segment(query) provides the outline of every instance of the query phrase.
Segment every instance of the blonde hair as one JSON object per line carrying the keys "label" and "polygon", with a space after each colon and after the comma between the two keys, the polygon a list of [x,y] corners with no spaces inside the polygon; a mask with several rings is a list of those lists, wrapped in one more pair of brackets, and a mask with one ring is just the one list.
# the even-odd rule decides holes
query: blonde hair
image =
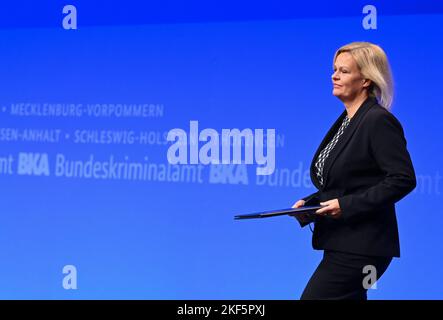
{"label": "blonde hair", "polygon": [[368,89],[368,95],[377,98],[379,104],[388,110],[390,109],[393,101],[393,82],[391,70],[387,57],[382,48],[377,45],[367,42],[353,42],[343,46],[337,50],[334,56],[333,63],[334,64],[338,55],[341,53],[346,52],[350,53],[355,60],[363,77],[372,81],[372,83]]}

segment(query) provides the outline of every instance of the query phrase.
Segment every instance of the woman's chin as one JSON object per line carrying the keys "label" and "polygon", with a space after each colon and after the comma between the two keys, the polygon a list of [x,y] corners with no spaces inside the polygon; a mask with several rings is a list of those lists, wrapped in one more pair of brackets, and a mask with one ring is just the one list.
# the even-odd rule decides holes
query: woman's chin
{"label": "woman's chin", "polygon": [[340,98],[342,94],[341,93],[339,90],[335,89],[333,89],[332,93],[335,97]]}

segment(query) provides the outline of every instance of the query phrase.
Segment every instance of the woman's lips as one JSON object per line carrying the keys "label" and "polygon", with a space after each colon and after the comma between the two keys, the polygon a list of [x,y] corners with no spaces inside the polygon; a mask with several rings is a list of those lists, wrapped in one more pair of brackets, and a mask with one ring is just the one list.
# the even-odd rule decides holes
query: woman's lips
{"label": "woman's lips", "polygon": [[338,88],[343,86],[337,84],[333,84],[334,88]]}

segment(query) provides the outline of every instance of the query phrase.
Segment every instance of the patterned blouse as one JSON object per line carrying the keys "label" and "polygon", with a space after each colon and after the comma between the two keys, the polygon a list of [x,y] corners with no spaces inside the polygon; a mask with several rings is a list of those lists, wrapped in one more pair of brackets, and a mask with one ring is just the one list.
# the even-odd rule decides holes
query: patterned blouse
{"label": "patterned blouse", "polygon": [[337,132],[332,139],[320,153],[315,164],[315,172],[318,179],[321,185],[323,186],[323,172],[325,160],[327,159],[330,153],[333,149],[337,143],[342,134],[349,124],[351,119],[347,117],[349,116],[345,116],[341,125]]}

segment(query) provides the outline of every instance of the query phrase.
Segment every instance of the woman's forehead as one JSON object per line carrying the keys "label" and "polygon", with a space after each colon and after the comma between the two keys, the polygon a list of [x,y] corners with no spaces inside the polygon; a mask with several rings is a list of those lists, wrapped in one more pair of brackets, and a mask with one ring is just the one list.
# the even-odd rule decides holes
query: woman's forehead
{"label": "woman's forehead", "polygon": [[352,56],[352,55],[346,52],[343,52],[338,55],[335,61],[335,64],[333,64],[337,67],[355,67],[356,65],[355,59]]}

